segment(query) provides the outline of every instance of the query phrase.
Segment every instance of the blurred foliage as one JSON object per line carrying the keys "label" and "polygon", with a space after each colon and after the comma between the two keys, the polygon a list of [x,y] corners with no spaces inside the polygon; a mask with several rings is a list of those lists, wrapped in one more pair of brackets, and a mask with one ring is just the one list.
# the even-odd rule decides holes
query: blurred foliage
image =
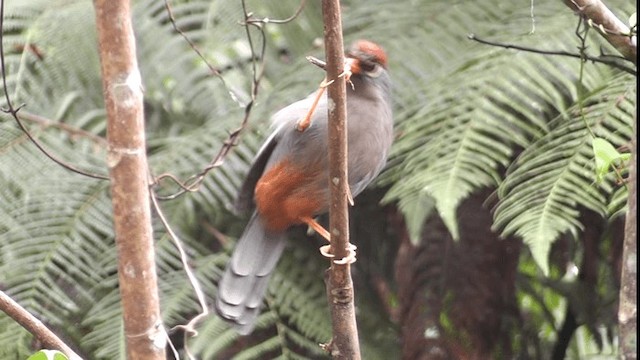
{"label": "blurred foliage", "polygon": [[[635,77],[603,65],[573,59],[506,50],[469,41],[468,35],[549,50],[574,51],[580,44],[574,32],[579,19],[559,1],[534,4],[535,33],[529,4],[507,1],[343,1],[345,40],[368,38],[385,46],[394,83],[396,138],[391,159],[376,187],[355,199],[352,240],[360,249],[354,270],[362,351],[365,359],[427,359],[475,357],[544,359],[558,351],[570,358],[615,358],[617,301],[622,218],[627,191],[617,174],[597,168],[591,140],[603,138],[619,150],[630,141],[637,97]],[[184,243],[209,302],[216,296],[216,283],[245,220],[230,214],[230,205],[255,152],[268,132],[269,114],[314,90],[324,74],[305,60],[305,55],[322,56],[320,2],[309,0],[299,16],[286,24],[262,23],[266,41],[265,58],[256,58],[262,44],[259,30],[249,27],[254,51],[247,40],[241,1],[183,0],[171,3],[178,24],[225,79],[211,75],[206,65],[173,28],[162,1],[137,0],[133,15],[144,90],[149,161],[153,175],[169,172],[183,179],[203,169],[240,122],[251,93],[254,65],[265,70],[248,128],[223,165],[208,174],[200,191],[160,204]],[[51,327],[89,359],[125,359],[108,182],[86,178],[60,168],[39,152],[6,114],[0,116],[0,287]],[[3,28],[8,91],[15,105],[24,104],[25,124],[45,147],[69,163],[106,175],[105,142],[72,129],[107,136],[92,3],[87,0],[26,0],[7,3]],[[323,358],[317,344],[329,341],[331,331],[321,274],[326,265],[317,254],[317,242],[297,229],[272,281],[256,332],[243,339],[213,314],[201,324],[199,336],[189,340],[190,348],[204,359]],[[184,274],[176,250],[158,222],[154,223],[163,315],[167,328],[182,324],[198,312],[198,304]],[[0,358],[27,358],[37,346],[28,332],[0,313]],[[245,4],[256,18],[283,19],[293,15],[300,0],[249,1]],[[589,52],[616,53],[591,30],[587,35]],[[624,20],[635,10],[630,2],[607,1],[616,15]],[[158,192],[168,195],[178,189],[163,181]],[[172,338],[180,348],[183,334],[171,332]],[[53,122],[34,121],[34,114]],[[625,164],[615,163],[623,177]]]}

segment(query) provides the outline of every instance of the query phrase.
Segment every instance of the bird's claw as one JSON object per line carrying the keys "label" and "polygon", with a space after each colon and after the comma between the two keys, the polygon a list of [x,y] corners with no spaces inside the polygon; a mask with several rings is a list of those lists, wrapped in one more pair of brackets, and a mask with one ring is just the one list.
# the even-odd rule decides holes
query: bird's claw
{"label": "bird's claw", "polygon": [[333,259],[335,256],[329,252],[330,248],[330,244],[319,247],[319,250],[322,255],[328,258]]}
{"label": "bird's claw", "polygon": [[[346,249],[348,253],[346,257],[338,260],[333,260],[334,263],[341,265],[352,264],[356,262],[356,252],[357,246],[353,244],[349,243],[348,249]],[[322,255],[330,259],[334,259],[336,255],[330,253],[330,249],[331,245],[329,244],[323,246],[319,249]]]}
{"label": "bird's claw", "polygon": [[352,264],[356,262],[356,249],[355,245],[350,244],[349,248],[347,248],[348,254],[347,256],[339,260],[334,260],[334,263],[340,265]]}

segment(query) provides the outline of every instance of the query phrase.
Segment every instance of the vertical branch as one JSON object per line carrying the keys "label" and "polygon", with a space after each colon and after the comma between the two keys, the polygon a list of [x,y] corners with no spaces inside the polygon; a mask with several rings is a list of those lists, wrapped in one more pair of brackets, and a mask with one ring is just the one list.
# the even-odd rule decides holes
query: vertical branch
{"label": "vertical branch", "polygon": [[107,157],[111,181],[111,189],[118,258],[119,287],[122,300],[124,326],[128,359],[165,359],[166,335],[161,325],[153,240],[152,236],[149,186],[144,127],[142,85],[136,58],[135,40],[132,27],[129,0],[94,0],[104,96],[107,113],[107,137],[109,145]]}
{"label": "vertical branch", "polygon": [[[340,76],[344,70],[344,56],[340,4],[339,0],[323,0],[322,5],[325,48],[327,63],[327,79],[335,80],[328,88],[329,107],[328,114],[329,160],[330,214],[331,251],[339,260],[348,256],[347,249],[349,244],[348,197],[346,107],[346,90],[344,77]],[[327,348],[334,359],[360,359],[360,354],[354,303],[354,293],[349,264],[338,264],[332,262],[327,281],[327,292],[332,315],[333,337]]]}
{"label": "vertical branch", "polygon": [[629,173],[628,184],[629,188],[628,201],[628,208],[626,216],[625,230],[620,288],[618,317],[619,333],[619,351],[622,359],[636,359],[637,353],[637,112],[634,118],[633,131],[633,136],[631,142],[631,158],[629,162]]}

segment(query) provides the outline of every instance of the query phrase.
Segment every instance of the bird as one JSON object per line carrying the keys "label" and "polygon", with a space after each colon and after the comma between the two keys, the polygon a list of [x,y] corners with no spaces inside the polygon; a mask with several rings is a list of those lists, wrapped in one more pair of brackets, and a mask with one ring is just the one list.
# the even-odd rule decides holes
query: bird
{"label": "bird", "polygon": [[[232,324],[240,335],[247,335],[253,332],[271,276],[285,248],[287,230],[294,225],[307,224],[328,239],[328,233],[313,218],[328,211],[330,193],[328,178],[328,100],[321,84],[320,89],[303,99],[293,103],[276,112],[271,118],[273,130],[258,151],[236,198],[235,207],[237,212],[252,213],[244,230],[237,242],[218,285],[215,310],[222,319]],[[368,40],[356,40],[345,53],[345,69],[348,74],[346,105],[347,113],[348,180],[351,197],[357,196],[375,179],[385,166],[393,140],[393,124],[391,86],[386,53],[380,45]],[[305,116],[310,120],[309,124],[301,125]]]}

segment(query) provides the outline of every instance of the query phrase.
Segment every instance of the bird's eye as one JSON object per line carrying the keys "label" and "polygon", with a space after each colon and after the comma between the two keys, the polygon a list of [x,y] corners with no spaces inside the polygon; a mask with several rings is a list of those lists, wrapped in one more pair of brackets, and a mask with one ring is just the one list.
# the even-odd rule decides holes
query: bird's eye
{"label": "bird's eye", "polygon": [[368,73],[374,71],[374,70],[377,65],[376,63],[368,60],[361,60],[359,63],[359,65],[362,71]]}
{"label": "bird's eye", "polygon": [[377,77],[381,74],[383,70],[382,66],[381,66],[375,62],[369,61],[361,61],[359,65],[363,73],[370,77]]}

